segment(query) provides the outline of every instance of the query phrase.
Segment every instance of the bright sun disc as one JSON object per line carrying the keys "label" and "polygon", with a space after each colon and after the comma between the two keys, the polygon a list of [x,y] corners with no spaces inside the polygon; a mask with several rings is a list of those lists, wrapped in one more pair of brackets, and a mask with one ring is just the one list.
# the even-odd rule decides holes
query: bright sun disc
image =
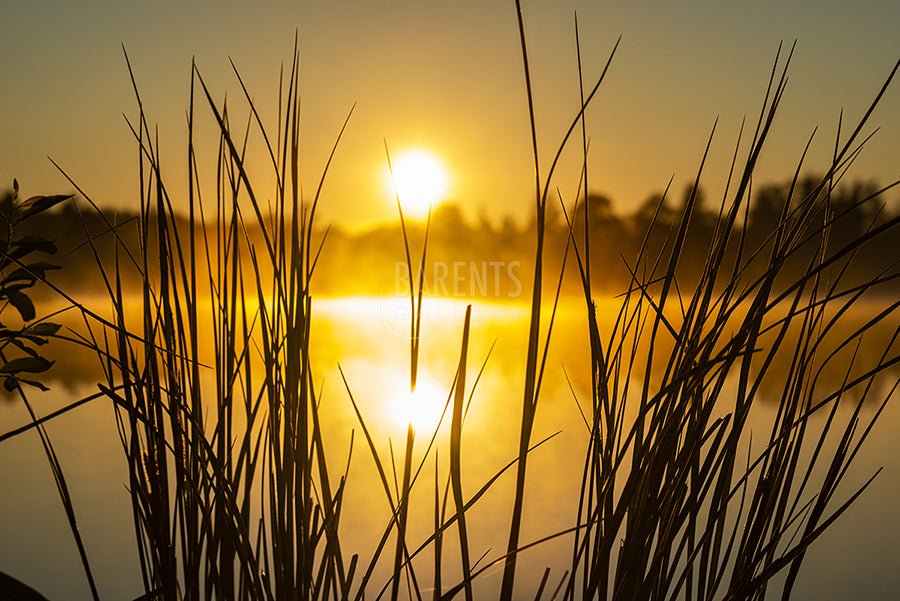
{"label": "bright sun disc", "polygon": [[430,208],[445,200],[448,188],[448,176],[445,167],[433,154],[420,150],[403,153],[391,161],[393,177],[388,172],[388,179],[392,189],[399,197],[401,205],[404,211],[414,217],[424,217]]}
{"label": "bright sun disc", "polygon": [[449,392],[438,385],[435,381],[420,373],[417,381],[416,390],[410,393],[408,380],[404,383],[399,383],[391,397],[391,411],[397,424],[404,426],[411,424],[416,431],[430,432],[436,428],[441,418]]}

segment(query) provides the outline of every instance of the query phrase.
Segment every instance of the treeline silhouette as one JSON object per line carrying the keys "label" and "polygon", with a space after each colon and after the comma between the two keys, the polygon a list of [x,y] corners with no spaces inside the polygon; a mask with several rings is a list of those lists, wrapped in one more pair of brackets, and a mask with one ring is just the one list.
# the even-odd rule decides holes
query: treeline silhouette
{"label": "treeline silhouette", "polygon": [[[574,241],[584,258],[584,219],[590,219],[589,245],[592,283],[598,291],[615,295],[628,287],[634,274],[642,281],[651,281],[653,264],[664,265],[671,252],[672,230],[688,217],[688,233],[677,271],[679,282],[688,287],[702,272],[711,240],[724,224],[718,205],[699,187],[689,216],[685,211],[692,188],[690,184],[678,193],[651,194],[637,209],[626,213],[604,194],[590,194],[570,216],[559,206],[549,208],[543,259],[550,274],[557,274],[567,255],[564,291],[575,292],[579,283],[575,253],[566,245]],[[535,222],[518,223],[509,216],[500,223],[467,221],[458,205],[444,203],[433,212],[429,226],[424,276],[427,293],[445,296],[486,297],[513,301],[530,286],[535,239]],[[744,230],[734,241],[725,260],[741,266],[750,276],[763,270],[783,210],[792,211],[801,197],[816,196],[816,214],[803,216],[811,223],[829,223],[826,255],[832,254],[895,214],[898,208],[887,206],[875,182],[842,182],[830,190],[820,177],[809,175],[796,181],[759,186],[735,227]],[[51,274],[51,282],[73,296],[102,291],[105,283],[97,262],[113,273],[117,264],[126,288],[137,283],[143,269],[156,272],[154,265],[144,266],[133,260],[141,244],[155,245],[151,218],[147,232],[141,232],[136,212],[102,211],[69,202],[26,223],[27,229],[55,241],[59,251],[50,259],[62,268]],[[399,221],[352,233],[337,226],[319,229],[317,244],[325,240],[316,267],[314,295],[321,296],[409,294],[406,253]],[[845,258],[853,261],[842,277],[843,287],[892,269],[900,256],[900,242],[889,236],[875,236],[858,252]],[[786,277],[806,269],[821,241],[821,234],[812,234],[798,247],[784,273]],[[406,223],[413,265],[418,265],[427,225],[419,221]],[[212,228],[195,227],[195,240],[204,240],[212,247],[233,249],[234,241],[214,241]],[[260,233],[249,227],[239,244],[264,248]],[[178,229],[186,237],[190,228],[186,217],[179,217]],[[644,261],[637,265],[636,259],[643,248]]]}

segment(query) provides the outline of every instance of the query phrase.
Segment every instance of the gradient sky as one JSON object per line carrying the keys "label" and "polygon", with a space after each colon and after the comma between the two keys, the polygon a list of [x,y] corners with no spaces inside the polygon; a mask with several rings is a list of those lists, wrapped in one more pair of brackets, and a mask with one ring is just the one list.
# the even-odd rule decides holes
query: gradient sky
{"label": "gradient sky", "polygon": [[[411,147],[428,148],[445,160],[453,178],[451,194],[472,218],[512,215],[523,221],[533,205],[530,135],[514,5],[511,0],[290,2],[277,0],[46,1],[3,3],[0,67],[5,89],[0,96],[0,186],[18,178],[25,195],[73,191],[47,159],[52,156],[97,203],[123,208],[137,206],[136,147],[122,115],[134,118],[137,111],[121,47],[126,46],[150,120],[158,125],[165,170],[175,197],[184,189],[185,121],[193,56],[214,94],[240,105],[240,92],[227,60],[233,58],[269,123],[274,122],[280,63],[290,59],[295,29],[300,33],[303,114],[302,171],[308,183],[317,180],[332,143],[352,103],[358,104],[324,191],[323,220],[351,228],[394,217],[395,210],[383,184],[385,138],[394,154]],[[578,10],[586,75],[595,79],[620,33],[623,38],[607,79],[589,113],[591,188],[609,195],[624,208],[633,208],[675,175],[678,192],[694,176],[715,118],[720,118],[706,182],[711,197],[721,193],[742,116],[756,119],[779,42],[798,40],[782,110],[758,175],[764,179],[786,179],[792,172],[811,131],[820,125],[810,164],[823,168],[831,152],[840,108],[850,122],[860,118],[900,55],[900,3],[892,1],[635,2],[524,0],[525,13],[544,170],[578,106],[573,13]],[[884,98],[867,131],[882,127],[854,168],[855,175],[887,183],[900,177],[900,93],[898,81]],[[580,161],[574,153],[556,182],[569,202],[577,184]]]}

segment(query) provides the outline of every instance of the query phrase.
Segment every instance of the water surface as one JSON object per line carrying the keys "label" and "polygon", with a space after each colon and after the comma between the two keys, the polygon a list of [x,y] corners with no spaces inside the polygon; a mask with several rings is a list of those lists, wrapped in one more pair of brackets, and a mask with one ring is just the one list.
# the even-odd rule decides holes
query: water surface
{"label": "water surface", "polygon": [[[366,562],[390,515],[339,371],[340,366],[384,456],[401,453],[409,413],[402,409],[409,376],[408,299],[357,298],[316,300],[313,336],[315,381],[321,388],[322,417],[333,475],[342,471],[347,460],[351,429],[356,431],[342,530],[345,555],[358,552]],[[885,469],[852,509],[812,548],[797,586],[796,599],[886,598],[900,586],[895,558],[900,557],[900,521],[895,500],[900,497],[900,466],[896,442],[900,409],[895,401],[889,404],[836,498],[835,507],[881,466]],[[142,594],[126,480],[126,467],[110,401],[99,399],[54,420],[47,428],[66,475],[102,599],[133,599]],[[573,524],[588,432],[576,403],[586,404],[590,389],[583,303],[567,299],[556,317],[533,440],[560,433],[531,456],[522,542],[531,541]],[[39,438],[33,431],[0,443],[0,569],[34,586],[50,599],[87,599],[90,595]],[[470,388],[485,359],[484,372],[472,397],[463,437],[464,487],[469,496],[517,453],[528,326],[528,308],[511,304],[474,304],[466,388]],[[425,305],[418,403],[436,402],[437,415],[450,392],[457,364],[466,302],[456,300],[428,300]],[[97,359],[80,348],[55,346],[58,362],[51,371],[51,392],[29,394],[36,410],[43,415],[96,391]],[[505,547],[513,482],[512,470],[479,503],[469,519],[473,556],[497,557]],[[546,564],[553,567],[551,582],[558,581],[567,566],[571,539],[563,538],[524,554],[519,569],[521,592],[533,591]],[[410,539],[423,541],[432,529],[434,457],[432,453],[414,492]],[[26,423],[29,417],[20,402],[0,402],[0,434]],[[751,416],[750,429],[764,437],[776,411],[773,404],[760,403]],[[499,589],[500,567],[480,577],[480,589],[487,599]],[[446,423],[437,433],[439,467],[448,464]],[[424,420],[417,430],[416,456],[420,458],[431,436]],[[431,552],[426,550],[420,581],[427,581]],[[372,580],[381,588],[388,570],[385,565]],[[867,402],[862,419],[871,419],[876,404]],[[455,534],[446,538],[451,559]],[[453,577],[449,560],[445,583]],[[838,412],[845,417],[851,412],[849,405]]]}

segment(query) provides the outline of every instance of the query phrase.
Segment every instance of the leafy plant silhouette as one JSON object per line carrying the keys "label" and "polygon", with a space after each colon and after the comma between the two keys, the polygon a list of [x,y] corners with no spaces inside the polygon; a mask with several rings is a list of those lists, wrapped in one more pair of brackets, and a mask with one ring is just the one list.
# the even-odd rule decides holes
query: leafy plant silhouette
{"label": "leafy plant silhouette", "polygon": [[[0,214],[2,218],[2,233],[0,237],[0,376],[7,391],[14,391],[21,384],[27,384],[47,391],[46,386],[26,374],[41,374],[49,369],[53,362],[42,356],[37,350],[59,331],[61,325],[43,320],[36,320],[35,306],[28,294],[38,281],[45,280],[47,272],[59,267],[39,256],[56,254],[57,250],[56,244],[43,236],[33,233],[17,236],[17,227],[30,218],[46,211],[72,197],[67,195],[35,196],[20,201],[18,181],[14,180],[12,193],[5,193],[0,201]],[[18,327],[8,325],[9,306],[15,309],[22,324]]]}

